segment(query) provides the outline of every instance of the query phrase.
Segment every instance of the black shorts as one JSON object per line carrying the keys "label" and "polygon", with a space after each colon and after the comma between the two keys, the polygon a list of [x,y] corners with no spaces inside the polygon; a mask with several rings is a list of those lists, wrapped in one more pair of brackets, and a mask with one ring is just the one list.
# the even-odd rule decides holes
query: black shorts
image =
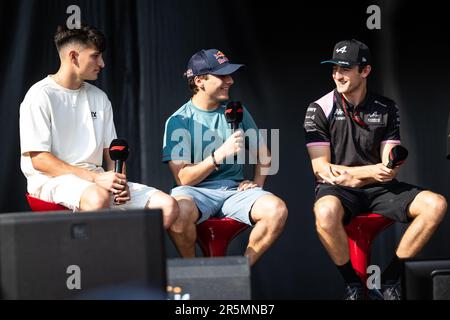
{"label": "black shorts", "polygon": [[348,224],[352,217],[356,216],[363,213],[377,213],[394,220],[398,222],[407,223],[411,221],[407,214],[408,206],[423,189],[417,186],[393,180],[391,182],[372,185],[360,188],[354,188],[320,183],[316,187],[316,201],[322,197],[328,195],[336,196],[341,202],[345,210],[344,221],[344,225]]}

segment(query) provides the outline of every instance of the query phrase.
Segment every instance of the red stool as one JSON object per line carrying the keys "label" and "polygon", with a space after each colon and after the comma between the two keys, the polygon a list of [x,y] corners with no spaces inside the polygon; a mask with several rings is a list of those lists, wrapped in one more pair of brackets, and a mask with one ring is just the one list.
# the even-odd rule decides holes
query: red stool
{"label": "red stool", "polygon": [[348,237],[350,258],[353,267],[360,278],[363,284],[365,284],[367,280],[367,266],[370,265],[371,247],[372,242],[376,235],[394,223],[394,221],[379,214],[371,213],[367,213],[355,216],[345,228]]}
{"label": "red stool", "polygon": [[50,202],[45,201],[38,198],[33,197],[26,193],[26,197],[29,205],[32,211],[38,212],[41,211],[53,211],[70,210],[68,208],[58,204]]}
{"label": "red stool", "polygon": [[209,218],[209,219],[197,225],[197,241],[205,257],[218,257],[226,255],[228,244],[238,235],[246,229],[247,229],[248,225],[229,218]]}

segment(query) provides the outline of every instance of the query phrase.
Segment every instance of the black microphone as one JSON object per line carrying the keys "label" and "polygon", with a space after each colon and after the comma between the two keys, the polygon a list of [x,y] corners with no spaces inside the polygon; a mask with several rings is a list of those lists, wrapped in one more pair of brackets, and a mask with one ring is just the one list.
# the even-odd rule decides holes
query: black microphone
{"label": "black microphone", "polygon": [[[232,127],[233,133],[239,128],[239,124],[242,122],[243,118],[243,109],[242,105],[240,101],[229,101],[226,107],[225,114],[225,115],[227,123],[231,123]],[[237,159],[237,155],[235,155],[234,158],[235,162]]]}
{"label": "black microphone", "polygon": [[408,155],[408,150],[404,147],[400,145],[397,145],[390,150],[389,155],[389,162],[386,166],[390,169],[392,169],[404,163]]}
{"label": "black microphone", "polygon": [[115,160],[115,169],[114,171],[118,173],[122,173],[123,163],[127,160],[129,153],[129,149],[127,141],[123,139],[114,139],[111,143],[109,149],[109,153],[110,157],[114,162]]}
{"label": "black microphone", "polygon": [[225,115],[227,122],[232,124],[233,133],[234,132],[239,128],[239,123],[241,123],[243,119],[243,108],[241,102],[237,101],[231,101],[226,105]]}

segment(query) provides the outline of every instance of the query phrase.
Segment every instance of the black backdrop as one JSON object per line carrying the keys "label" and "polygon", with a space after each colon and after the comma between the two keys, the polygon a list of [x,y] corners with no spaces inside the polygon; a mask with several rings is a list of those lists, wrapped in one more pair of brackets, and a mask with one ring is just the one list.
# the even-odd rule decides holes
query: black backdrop
{"label": "black backdrop", "polygon": [[[52,40],[57,24],[65,23],[67,6],[75,4],[80,6],[83,20],[103,30],[108,39],[108,48],[105,54],[106,67],[95,84],[106,92],[112,102],[118,134],[129,141],[132,151],[128,164],[129,179],[155,186],[167,192],[173,183],[168,168],[160,162],[164,120],[190,97],[183,75],[188,58],[201,48],[220,48],[233,61],[246,64],[247,68],[236,74],[231,98],[243,101],[249,108],[260,128],[280,128],[280,169],[277,175],[269,178],[265,187],[287,201],[290,214],[284,234],[252,270],[253,293],[255,298],[286,299],[302,299],[339,298],[342,289],[340,277],[317,239],[311,209],[313,201],[313,179],[301,127],[307,104],[331,90],[333,86],[330,67],[319,65],[320,60],[330,57],[334,42],[347,38],[357,38],[368,44],[375,59],[373,72],[369,84],[371,88],[396,100],[400,108],[403,144],[410,150],[410,157],[399,175],[401,179],[429,188],[450,197],[449,161],[445,160],[446,126],[450,102],[448,57],[450,50],[446,12],[438,0],[417,4],[405,1],[311,2],[278,1],[272,4],[256,1],[177,0],[159,1],[75,1],[0,1],[0,127],[3,134],[0,161],[0,212],[29,211],[25,198],[26,182],[20,171],[19,160],[18,110],[25,93],[32,84],[58,69],[58,61]],[[386,266],[405,227],[397,224],[377,239],[374,249],[374,262]],[[450,222],[448,217],[421,254],[422,258],[442,257],[450,259]],[[381,30],[368,30],[366,26],[366,8],[372,4],[380,5],[382,18]],[[230,248],[230,255],[242,253],[249,232],[234,241]],[[172,244],[167,241],[169,256],[176,257]]]}

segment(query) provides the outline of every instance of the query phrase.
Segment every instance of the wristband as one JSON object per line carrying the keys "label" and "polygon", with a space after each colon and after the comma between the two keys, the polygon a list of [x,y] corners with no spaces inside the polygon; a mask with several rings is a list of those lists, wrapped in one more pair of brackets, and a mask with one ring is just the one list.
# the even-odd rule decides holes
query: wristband
{"label": "wristband", "polygon": [[215,170],[217,171],[219,170],[219,166],[216,161],[214,154],[214,149],[211,154],[211,155],[213,162]]}

